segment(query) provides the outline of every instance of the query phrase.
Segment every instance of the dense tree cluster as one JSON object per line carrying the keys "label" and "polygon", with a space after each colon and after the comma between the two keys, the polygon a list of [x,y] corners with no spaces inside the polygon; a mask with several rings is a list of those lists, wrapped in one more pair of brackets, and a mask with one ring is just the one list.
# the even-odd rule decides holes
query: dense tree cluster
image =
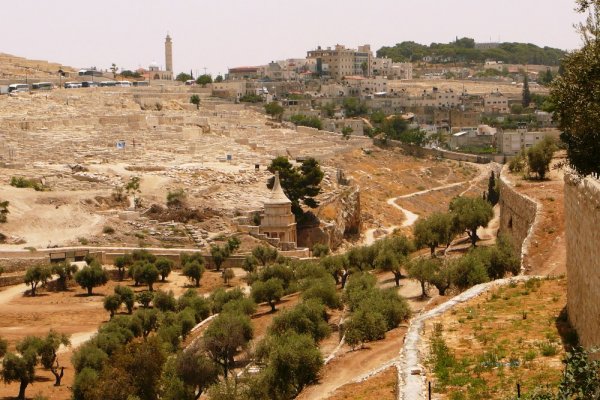
{"label": "dense tree cluster", "polygon": [[290,117],[291,122],[298,126],[305,126],[315,128],[321,130],[322,128],[322,123],[319,117],[313,116],[309,116],[302,114],[295,114]]}
{"label": "dense tree cluster", "polygon": [[512,246],[506,237],[500,236],[494,246],[472,248],[468,253],[459,257],[441,259],[420,257],[413,259],[407,267],[409,277],[419,281],[422,289],[422,296],[427,296],[427,285],[435,286],[441,295],[445,295],[447,290],[453,288],[459,291],[465,290],[472,286],[489,281],[502,278],[508,274],[517,275],[520,271],[520,260],[514,253]]}
{"label": "dense tree cluster", "polygon": [[[317,160],[313,158],[309,158],[305,160],[298,166],[294,166],[284,157],[276,157],[271,163],[268,169],[271,173],[279,172],[281,186],[285,194],[292,203],[292,211],[301,223],[304,212],[299,204],[302,203],[310,208],[316,208],[318,204],[314,197],[318,195],[321,190],[320,185],[324,175]],[[272,189],[274,182],[274,177],[267,182],[267,188]]]}
{"label": "dense tree cluster", "polygon": [[377,51],[377,57],[389,57],[395,62],[420,62],[426,57],[431,57],[431,63],[454,63],[458,62],[469,63],[483,63],[487,60],[495,60],[510,64],[528,64],[558,66],[566,54],[563,50],[547,47],[541,48],[532,44],[503,42],[498,47],[486,49],[475,49],[475,41],[470,38],[457,38],[455,42],[446,43],[433,43],[428,46],[409,41],[399,43],[392,47],[385,46]]}
{"label": "dense tree cluster", "polygon": [[345,340],[350,346],[355,347],[366,342],[383,339],[386,331],[396,328],[402,321],[410,318],[410,309],[406,300],[398,295],[397,291],[393,289],[382,290],[376,287],[376,279],[372,274],[360,273],[352,277],[344,294],[344,302],[349,308],[351,312],[350,317],[344,327]]}
{"label": "dense tree cluster", "polygon": [[600,76],[597,71],[600,67],[600,4],[594,1],[578,1],[580,12],[590,11],[590,17],[586,24],[580,26],[584,41],[584,46],[580,49],[566,55],[562,62],[562,74],[556,78],[553,82],[550,94],[551,100],[555,105],[554,116],[562,130],[561,141],[566,144],[568,161],[580,174],[600,173],[600,107],[597,95],[600,89]]}

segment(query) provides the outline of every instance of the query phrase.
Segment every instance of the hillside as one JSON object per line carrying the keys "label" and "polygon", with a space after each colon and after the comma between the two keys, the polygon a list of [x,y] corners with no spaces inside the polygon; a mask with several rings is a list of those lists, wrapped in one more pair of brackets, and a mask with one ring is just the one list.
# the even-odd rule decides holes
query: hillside
{"label": "hillside", "polygon": [[514,43],[508,42],[493,44],[488,44],[479,49],[474,40],[470,38],[463,38],[449,43],[433,43],[428,46],[411,41],[405,41],[392,46],[385,46],[377,51],[377,56],[391,58],[394,62],[420,61],[427,57],[431,57],[431,63],[482,63],[488,60],[501,61],[507,64],[530,64],[554,66],[558,66],[567,52],[559,49],[547,47],[542,48],[536,45],[528,43]]}
{"label": "hillside", "polygon": [[0,79],[22,79],[26,76],[29,78],[33,78],[56,77],[59,69],[61,69],[67,73],[75,73],[76,69],[74,68],[51,62],[44,60],[30,60],[25,58],[3,53],[0,53]]}

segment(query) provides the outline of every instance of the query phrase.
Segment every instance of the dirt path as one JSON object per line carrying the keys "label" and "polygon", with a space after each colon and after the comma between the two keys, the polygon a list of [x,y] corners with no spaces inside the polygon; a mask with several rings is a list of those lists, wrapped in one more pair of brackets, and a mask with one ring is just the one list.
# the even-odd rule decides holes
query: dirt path
{"label": "dirt path", "polygon": [[[467,182],[457,182],[415,192],[408,194],[387,199],[386,203],[401,211],[406,218],[400,226],[396,225],[383,228],[374,228],[370,229],[365,232],[365,238],[362,243],[365,245],[371,245],[378,239],[382,238],[392,233],[396,228],[407,228],[413,226],[419,217],[418,215],[396,204],[396,200],[409,198],[429,193],[436,191],[463,185]],[[377,237],[375,233],[379,233]]]}
{"label": "dirt path", "polygon": [[406,327],[401,327],[388,332],[385,340],[370,343],[362,349],[353,350],[347,346],[343,346],[341,354],[330,362],[322,369],[320,382],[304,390],[298,398],[302,400],[312,400],[325,399],[334,393],[336,389],[366,374],[384,364],[388,363],[399,355],[399,350],[403,343]]}
{"label": "dirt path", "polygon": [[[384,340],[369,343],[363,349],[353,350],[345,343],[334,350],[335,355],[322,370],[319,383],[304,390],[298,399],[309,400],[326,399],[341,387],[349,383],[362,381],[393,365],[398,362],[403,343],[406,326],[403,325],[387,333]],[[399,295],[408,299],[412,312],[418,314],[427,304],[430,298],[422,299],[420,285],[417,281],[403,279],[398,290]],[[395,287],[392,273],[382,273],[377,276],[381,288]]]}
{"label": "dirt path", "polygon": [[24,294],[27,288],[23,283],[18,285],[12,286],[4,290],[0,291],[0,305],[5,305],[7,304],[16,297]]}

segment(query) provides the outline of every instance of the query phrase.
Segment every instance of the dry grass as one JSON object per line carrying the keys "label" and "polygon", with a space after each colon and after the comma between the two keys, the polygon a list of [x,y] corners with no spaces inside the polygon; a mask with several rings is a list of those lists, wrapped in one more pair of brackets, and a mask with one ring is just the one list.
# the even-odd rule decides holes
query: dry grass
{"label": "dry grass", "polygon": [[[574,339],[563,312],[566,302],[566,279],[544,280],[534,279],[528,282],[497,289],[467,303],[432,321],[427,325],[424,333],[428,340],[426,347],[429,353],[428,366],[428,379],[434,382],[434,392],[439,394],[439,399],[503,399],[515,390],[517,382],[521,384],[524,393],[529,393],[538,385],[546,384],[555,385],[560,381],[562,366],[561,360],[565,353],[564,342]],[[447,346],[448,352],[438,351],[436,358],[430,346],[436,336],[435,331]]]}

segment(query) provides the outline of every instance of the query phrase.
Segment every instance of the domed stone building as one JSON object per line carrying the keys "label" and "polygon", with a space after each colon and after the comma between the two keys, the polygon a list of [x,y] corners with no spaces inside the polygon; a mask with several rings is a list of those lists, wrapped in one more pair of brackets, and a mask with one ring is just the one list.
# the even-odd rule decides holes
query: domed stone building
{"label": "domed stone building", "polygon": [[172,38],[168,34],[165,40],[165,61],[166,67],[163,71],[158,64],[154,60],[150,65],[148,71],[148,80],[173,80],[172,42]]}

